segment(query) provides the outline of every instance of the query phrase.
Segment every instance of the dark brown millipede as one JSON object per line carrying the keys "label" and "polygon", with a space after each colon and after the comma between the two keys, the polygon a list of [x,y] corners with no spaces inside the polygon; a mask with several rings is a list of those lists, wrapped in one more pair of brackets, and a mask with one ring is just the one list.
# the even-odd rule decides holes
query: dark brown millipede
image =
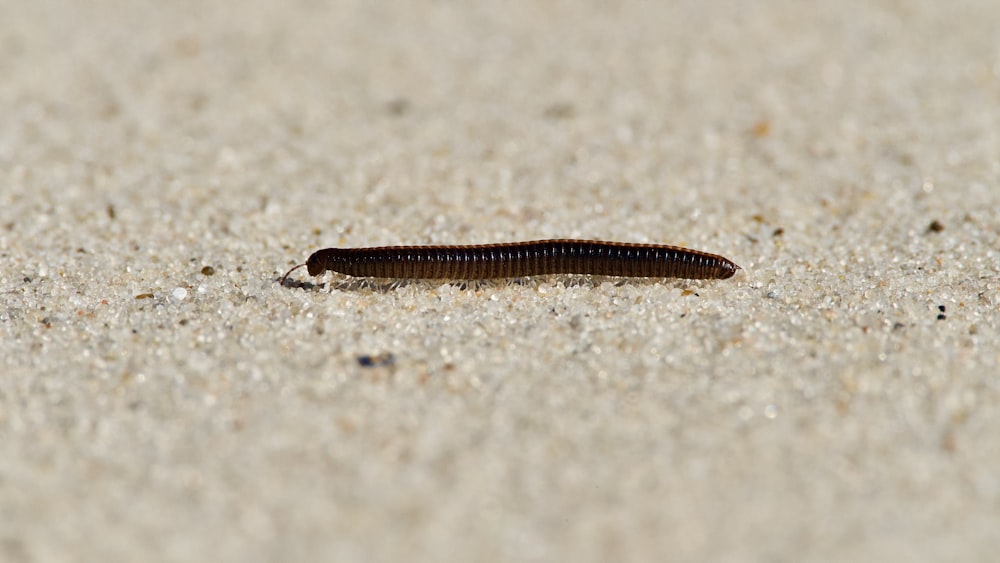
{"label": "dark brown millipede", "polygon": [[587,274],[608,276],[704,279],[724,279],[732,277],[740,267],[730,260],[715,254],[666,245],[558,239],[525,242],[453,246],[396,246],[361,248],[328,248],[314,252],[304,264],[299,264],[284,274],[280,281],[283,286],[290,273],[305,265],[310,276],[317,276],[328,270],[356,277],[411,279],[446,279],[465,280],[509,278],[555,274]]}

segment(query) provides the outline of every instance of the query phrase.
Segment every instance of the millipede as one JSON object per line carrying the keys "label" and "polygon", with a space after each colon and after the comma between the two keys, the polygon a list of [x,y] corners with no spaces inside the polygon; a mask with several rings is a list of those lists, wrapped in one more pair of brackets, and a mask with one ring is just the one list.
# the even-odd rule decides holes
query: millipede
{"label": "millipede", "polygon": [[582,274],[625,277],[703,279],[726,279],[732,277],[741,266],[720,255],[668,245],[627,243],[581,240],[555,239],[524,242],[472,245],[424,246],[393,246],[358,248],[329,248],[316,251],[306,261],[291,268],[280,280],[282,287],[293,271],[306,265],[309,276],[317,276],[327,271],[358,277],[409,279],[483,280],[559,274]]}

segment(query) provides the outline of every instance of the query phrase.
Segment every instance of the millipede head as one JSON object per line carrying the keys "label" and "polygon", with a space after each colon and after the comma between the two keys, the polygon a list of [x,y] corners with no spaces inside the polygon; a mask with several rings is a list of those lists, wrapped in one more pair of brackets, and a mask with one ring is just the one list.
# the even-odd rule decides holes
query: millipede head
{"label": "millipede head", "polygon": [[319,275],[328,269],[325,262],[323,253],[325,252],[321,250],[320,251],[314,252],[308,259],[306,263],[308,272],[310,276],[315,276]]}

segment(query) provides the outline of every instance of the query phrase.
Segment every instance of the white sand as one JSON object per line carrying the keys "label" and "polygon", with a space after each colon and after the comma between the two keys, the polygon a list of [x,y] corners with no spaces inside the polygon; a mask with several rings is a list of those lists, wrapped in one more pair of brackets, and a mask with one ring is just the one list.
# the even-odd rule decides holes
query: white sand
{"label": "white sand", "polygon": [[[1000,548],[1000,55],[996,47],[999,2],[591,2],[433,2],[17,2],[0,0],[0,558],[6,561],[808,561],[985,561]],[[556,237],[680,244],[725,255],[746,269],[726,282],[626,281],[567,276],[471,287],[421,282],[374,290],[293,275],[324,286],[279,287],[275,278],[319,247],[394,244],[481,243]],[[364,368],[357,358],[389,353],[393,364]]]}

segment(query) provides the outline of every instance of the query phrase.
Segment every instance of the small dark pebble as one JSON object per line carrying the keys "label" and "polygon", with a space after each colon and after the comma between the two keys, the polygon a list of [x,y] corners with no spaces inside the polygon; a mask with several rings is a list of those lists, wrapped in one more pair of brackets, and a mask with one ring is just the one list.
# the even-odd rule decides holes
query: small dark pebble
{"label": "small dark pebble", "polygon": [[23,278],[23,282],[26,283],[30,283],[32,282],[32,278],[26,276]]}
{"label": "small dark pebble", "polygon": [[569,103],[553,103],[544,109],[543,114],[544,117],[552,119],[568,119],[574,117],[575,113],[575,109],[573,105]]}
{"label": "small dark pebble", "polygon": [[944,305],[939,305],[938,308],[939,311],[943,313],[946,312],[946,306]]}
{"label": "small dark pebble", "polygon": [[374,356],[368,355],[361,355],[356,358],[360,366],[365,367],[381,367],[393,365],[395,362],[395,358],[393,354],[389,353],[385,353]]}
{"label": "small dark pebble", "polygon": [[154,293],[142,293],[144,294],[139,294],[135,296],[135,299],[139,300],[144,299],[150,299],[154,297]]}
{"label": "small dark pebble", "polygon": [[945,228],[941,222],[937,220],[933,220],[927,228],[928,233],[929,232],[937,233],[943,231]]}
{"label": "small dark pebble", "polygon": [[784,229],[779,227],[780,228],[776,228],[772,233],[773,238],[774,237],[778,237],[783,235],[784,233]]}
{"label": "small dark pebble", "polygon": [[385,109],[388,114],[394,116],[402,116],[408,113],[411,108],[411,102],[405,98],[396,98],[389,101],[385,104]]}
{"label": "small dark pebble", "polygon": [[947,316],[943,314],[939,314],[938,316],[937,314],[937,320],[946,320],[947,318]]}
{"label": "small dark pebble", "polygon": [[209,276],[214,275],[215,271],[213,267],[211,266],[206,266],[201,269],[201,274],[207,276]]}

